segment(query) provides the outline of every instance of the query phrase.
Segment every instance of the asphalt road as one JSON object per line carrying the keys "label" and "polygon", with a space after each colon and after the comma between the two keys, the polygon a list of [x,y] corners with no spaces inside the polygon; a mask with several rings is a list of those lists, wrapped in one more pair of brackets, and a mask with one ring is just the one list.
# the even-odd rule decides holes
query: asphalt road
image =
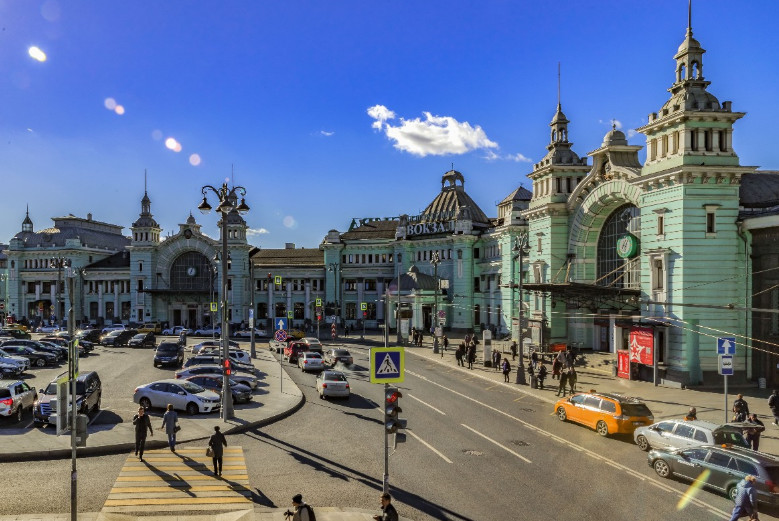
{"label": "asphalt road", "polygon": [[[407,440],[390,457],[390,485],[400,514],[418,520],[566,519],[713,520],[727,519],[732,503],[713,492],[701,491],[683,507],[677,506],[689,486],[684,482],[660,479],[646,463],[646,457],[628,438],[602,438],[589,429],[557,420],[547,402],[451,366],[430,361],[408,353],[401,408],[409,423]],[[368,353],[365,348],[350,346],[356,366],[346,370],[354,394],[350,400],[320,400],[314,389],[315,375],[287,370],[306,395],[307,404],[291,417],[256,431],[228,437],[228,443],[243,446],[255,502],[269,506],[289,507],[291,497],[299,491],[312,505],[377,508],[383,473],[382,387],[367,382]],[[0,505],[0,514],[66,512],[69,507],[69,459],[42,463],[0,463],[0,474],[17,477]],[[99,511],[125,460],[123,455],[79,459],[79,511]],[[129,361],[150,355],[150,351],[121,354],[122,348],[95,356],[90,363],[112,366],[111,386],[136,385],[138,376]],[[104,398],[104,404],[121,417],[128,397],[118,392],[116,398]],[[775,519],[762,513],[760,519]]]}

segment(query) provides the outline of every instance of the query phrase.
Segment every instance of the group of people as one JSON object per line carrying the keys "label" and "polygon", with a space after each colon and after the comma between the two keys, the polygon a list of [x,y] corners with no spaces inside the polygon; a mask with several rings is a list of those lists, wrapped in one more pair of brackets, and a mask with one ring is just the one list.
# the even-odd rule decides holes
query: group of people
{"label": "group of people", "polygon": [[476,344],[474,338],[469,335],[466,335],[465,339],[459,344],[455,352],[455,356],[458,366],[463,366],[464,368],[467,361],[468,369],[473,369],[473,365],[476,360]]}
{"label": "group of people", "polygon": [[423,344],[423,331],[420,329],[412,328],[411,333],[412,345],[421,347]]}

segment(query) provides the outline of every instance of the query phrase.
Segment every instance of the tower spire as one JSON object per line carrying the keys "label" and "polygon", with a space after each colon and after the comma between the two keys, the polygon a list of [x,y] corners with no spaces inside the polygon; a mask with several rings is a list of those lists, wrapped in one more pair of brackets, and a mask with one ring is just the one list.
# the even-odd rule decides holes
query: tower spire
{"label": "tower spire", "polygon": [[560,66],[560,62],[558,62],[558,78],[557,87],[558,107],[558,111],[562,110],[561,109],[561,98],[560,91],[561,79]]}
{"label": "tower spire", "polygon": [[688,0],[688,24],[687,31],[690,36],[692,34],[691,21],[691,8],[692,0]]}
{"label": "tower spire", "polygon": [[147,192],[147,169],[144,169],[144,189],[145,195]]}

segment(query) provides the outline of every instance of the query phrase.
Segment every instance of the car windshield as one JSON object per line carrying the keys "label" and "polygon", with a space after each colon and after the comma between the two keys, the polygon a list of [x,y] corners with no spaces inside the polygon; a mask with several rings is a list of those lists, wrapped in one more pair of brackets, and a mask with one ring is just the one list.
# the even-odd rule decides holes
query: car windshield
{"label": "car windshield", "polygon": [[713,434],[714,445],[729,444],[749,448],[750,446],[743,436],[738,430],[724,429],[718,429]]}
{"label": "car windshield", "polygon": [[349,351],[345,350],[335,350],[334,355],[337,356],[348,356],[350,355]]}
{"label": "car windshield", "polygon": [[55,382],[51,382],[46,388],[43,394],[49,395],[53,395],[56,394],[57,390],[57,385]]}
{"label": "car windshield", "polygon": [[642,403],[621,403],[622,413],[624,415],[633,417],[640,416],[651,416],[652,414],[646,405]]}
{"label": "car windshield", "polygon": [[157,349],[158,352],[166,352],[164,353],[177,352],[178,350],[178,345],[174,344],[160,344]]}
{"label": "car windshield", "polygon": [[341,373],[325,373],[324,377],[323,379],[327,381],[346,381],[346,377]]}
{"label": "car windshield", "polygon": [[133,335],[133,340],[142,340],[147,336],[144,334],[138,334],[134,336]]}
{"label": "car windshield", "polygon": [[183,388],[188,392],[194,394],[200,393],[205,391],[206,389],[192,382],[186,381],[182,381],[184,382],[180,382],[181,387]]}

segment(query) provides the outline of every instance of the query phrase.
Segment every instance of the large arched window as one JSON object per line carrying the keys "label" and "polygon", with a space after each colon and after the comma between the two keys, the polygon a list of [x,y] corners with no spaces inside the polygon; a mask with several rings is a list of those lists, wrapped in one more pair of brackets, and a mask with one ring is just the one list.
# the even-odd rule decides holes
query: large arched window
{"label": "large arched window", "polygon": [[207,291],[211,290],[213,274],[211,264],[206,256],[199,252],[193,251],[189,251],[179,256],[172,264],[170,272],[170,288],[174,290],[189,291]]}
{"label": "large arched window", "polygon": [[617,240],[629,232],[638,237],[640,226],[640,213],[637,207],[631,204],[626,204],[616,209],[606,220],[601,230],[597,248],[597,285],[621,288],[640,289],[640,261],[638,257],[628,258],[621,258],[617,252]]}

